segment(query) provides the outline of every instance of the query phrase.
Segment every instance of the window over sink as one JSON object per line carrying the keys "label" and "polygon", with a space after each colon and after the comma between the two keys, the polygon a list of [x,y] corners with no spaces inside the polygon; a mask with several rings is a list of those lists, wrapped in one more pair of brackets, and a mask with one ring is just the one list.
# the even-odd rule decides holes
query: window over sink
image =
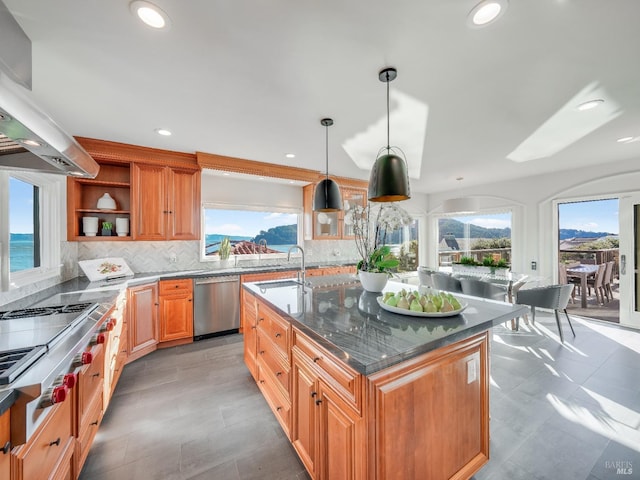
{"label": "window over sink", "polygon": [[202,260],[220,261],[219,250],[222,242],[227,236],[231,245],[231,256],[255,259],[259,258],[277,258],[285,255],[290,247],[300,243],[301,235],[300,229],[301,221],[301,213],[293,209],[268,207],[264,209],[256,207],[241,207],[221,206],[210,204],[203,204],[203,232],[201,246],[201,256]]}

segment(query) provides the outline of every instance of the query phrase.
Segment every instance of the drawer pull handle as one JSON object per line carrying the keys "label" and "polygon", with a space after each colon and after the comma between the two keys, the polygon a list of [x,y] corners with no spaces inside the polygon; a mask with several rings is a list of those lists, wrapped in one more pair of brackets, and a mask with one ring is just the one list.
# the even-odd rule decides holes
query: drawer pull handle
{"label": "drawer pull handle", "polygon": [[264,317],[260,317],[259,319],[258,317],[258,322],[260,322],[264,320]]}
{"label": "drawer pull handle", "polygon": [[279,405],[276,409],[278,412],[282,410],[282,407],[280,406]]}
{"label": "drawer pull handle", "polygon": [[95,421],[91,423],[90,422],[90,426],[94,426],[98,425],[98,420]]}
{"label": "drawer pull handle", "polygon": [[276,333],[275,336],[277,338],[281,337],[281,333]]}
{"label": "drawer pull handle", "polygon": [[99,377],[100,375],[99,371],[98,373],[93,374],[92,377]]}
{"label": "drawer pull handle", "polygon": [[264,380],[260,380],[260,383],[263,384],[266,382]]}
{"label": "drawer pull handle", "polygon": [[55,446],[53,445],[59,446],[60,444],[60,442],[61,440],[59,436],[56,440],[49,443],[49,446]]}
{"label": "drawer pull handle", "polygon": [[258,328],[255,326],[250,327],[253,329],[254,329]]}
{"label": "drawer pull handle", "polygon": [[317,363],[320,359],[321,361],[321,357],[315,357],[313,360],[314,363]]}
{"label": "drawer pull handle", "polygon": [[265,351],[263,350],[259,352],[260,355],[264,355]]}
{"label": "drawer pull handle", "polygon": [[316,393],[315,391],[311,393],[311,396],[312,398],[316,397],[317,393],[317,391]]}
{"label": "drawer pull handle", "polygon": [[315,401],[316,406],[317,405],[320,405],[322,402],[323,401],[319,399]]}
{"label": "drawer pull handle", "polygon": [[5,445],[2,448],[2,450],[3,454],[7,454],[10,452],[11,448],[11,442],[9,441],[7,441]]}
{"label": "drawer pull handle", "polygon": [[276,376],[278,377],[282,375],[282,372],[276,372]]}

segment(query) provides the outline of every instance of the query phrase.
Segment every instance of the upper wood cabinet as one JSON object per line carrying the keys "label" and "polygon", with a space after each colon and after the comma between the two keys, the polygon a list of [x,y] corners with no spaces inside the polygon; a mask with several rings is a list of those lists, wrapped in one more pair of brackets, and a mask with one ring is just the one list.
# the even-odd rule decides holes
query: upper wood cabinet
{"label": "upper wood cabinet", "polygon": [[[117,217],[130,219],[130,167],[129,163],[121,164],[102,163],[98,176],[94,179],[82,179],[69,177],[67,181],[67,236],[69,240],[97,241],[110,240],[131,240],[130,233],[125,236],[116,236],[115,227]],[[97,236],[87,236],[83,230],[83,217],[97,217],[99,226]],[[116,201],[116,210],[101,210],[97,208],[97,202],[106,192]],[[107,237],[102,235],[100,227],[103,222],[111,222],[114,227],[112,236]]]}
{"label": "upper wood cabinet", "polygon": [[134,220],[133,236],[137,240],[194,240],[199,239],[200,221],[199,209],[200,197],[200,172],[191,170],[153,165],[133,164],[133,198],[134,212],[132,216]]}
{"label": "upper wood cabinet", "polygon": [[313,212],[313,200],[315,189],[315,184],[309,184],[303,188],[304,228],[304,240],[321,240],[354,239],[353,226],[345,222],[345,211],[354,205],[358,205],[362,207],[366,206],[367,192],[366,188],[340,186],[343,203],[343,210],[336,212]]}
{"label": "upper wood cabinet", "polygon": [[[113,240],[188,240],[200,239],[200,169],[193,154],[182,153],[92,139],[77,138],[78,141],[101,166],[98,176],[94,179],[83,179],[69,178],[67,182],[67,236],[70,241]],[[98,236],[86,236],[83,230],[83,216],[98,217],[100,223],[107,221],[115,225],[115,219],[120,217],[129,218],[129,235],[116,237],[115,227],[112,236],[102,236],[99,230]],[[101,210],[97,208],[97,200],[107,192],[116,202],[116,210]]]}

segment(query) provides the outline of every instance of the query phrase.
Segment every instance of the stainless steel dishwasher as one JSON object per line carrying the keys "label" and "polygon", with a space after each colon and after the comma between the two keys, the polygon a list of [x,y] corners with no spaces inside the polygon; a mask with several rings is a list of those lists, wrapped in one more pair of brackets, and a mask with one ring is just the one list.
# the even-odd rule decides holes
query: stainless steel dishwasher
{"label": "stainless steel dishwasher", "polygon": [[240,279],[238,275],[232,276],[221,276],[198,278],[194,279],[194,341],[210,337],[238,331],[240,323]]}

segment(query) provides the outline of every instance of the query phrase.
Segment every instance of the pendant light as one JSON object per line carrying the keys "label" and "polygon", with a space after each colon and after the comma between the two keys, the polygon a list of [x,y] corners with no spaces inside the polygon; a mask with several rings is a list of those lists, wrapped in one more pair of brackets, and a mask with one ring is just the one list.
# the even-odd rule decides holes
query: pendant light
{"label": "pendant light", "polygon": [[340,190],[338,184],[329,178],[328,169],[328,127],[334,124],[332,118],[325,118],[321,120],[321,124],[326,127],[326,178],[322,180],[316,185],[313,206],[313,211],[324,212],[335,212],[342,209],[342,200]]}
{"label": "pendant light", "polygon": [[[368,200],[372,202],[389,202],[406,200],[410,198],[410,189],[409,182],[405,160],[394,152],[397,151],[404,156],[401,150],[397,147],[390,147],[389,142],[389,83],[397,77],[397,72],[395,68],[385,68],[379,72],[379,79],[387,84],[387,146],[381,149],[371,171],[368,189]],[[380,153],[386,149],[386,154],[381,156]]]}

